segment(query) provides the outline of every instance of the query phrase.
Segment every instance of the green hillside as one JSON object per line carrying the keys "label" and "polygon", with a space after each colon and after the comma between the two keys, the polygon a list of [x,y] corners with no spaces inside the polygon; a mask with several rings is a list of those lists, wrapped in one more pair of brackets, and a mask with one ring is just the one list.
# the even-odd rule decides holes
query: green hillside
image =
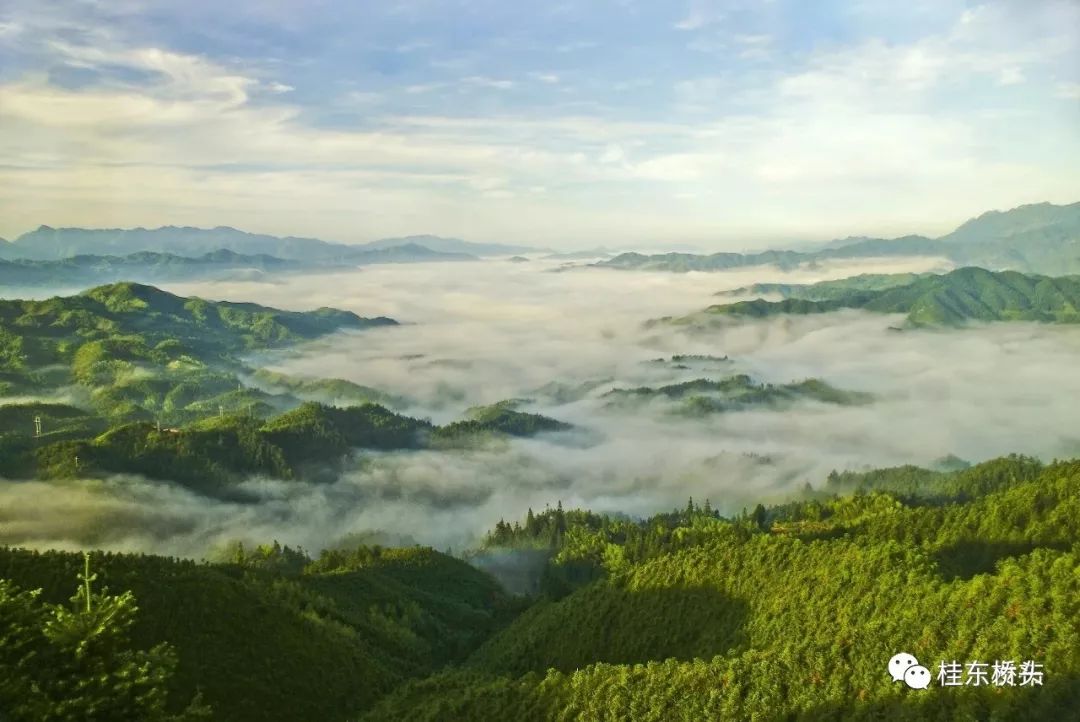
{"label": "green hillside", "polygon": [[613,389],[602,396],[614,405],[662,399],[678,403],[676,409],[681,413],[694,416],[755,408],[772,408],[786,406],[801,400],[846,405],[868,403],[872,398],[869,394],[838,389],[819,379],[811,379],[785,384],[759,383],[746,374],[737,374],[719,380],[699,379],[658,387],[642,387],[627,389]]}
{"label": "green hillside", "polygon": [[119,283],[91,289],[76,296],[38,301],[0,299],[0,367],[7,373],[29,372],[48,365],[68,365],[77,379],[127,363],[143,362],[163,366],[196,360],[204,363],[255,350],[277,347],[313,338],[341,329],[359,329],[395,323],[387,318],[366,319],[349,312],[324,307],[310,312],[284,311],[248,303],[213,302],[197,298],[182,298],[149,286],[132,283]]}
{"label": "green hillside", "polygon": [[526,437],[545,432],[565,431],[571,429],[571,425],[546,416],[516,410],[523,402],[519,400],[507,400],[493,405],[469,409],[466,413],[467,418],[436,429],[433,435],[436,442],[445,445],[466,440],[471,443],[489,436],[511,436]]}
{"label": "green hillside", "polygon": [[[237,721],[348,720],[405,679],[429,673],[464,656],[497,627],[512,609],[492,579],[463,563],[427,549],[359,549],[324,557],[293,573],[276,569],[274,562],[303,555],[276,545],[239,556],[239,563],[209,565],[150,556],[93,555],[98,581],[114,591],[131,590],[139,609],[131,641],[139,649],[167,642],[175,651],[179,663],[168,685],[170,705],[179,710],[198,692],[213,711],[213,719]],[[44,601],[66,602],[83,562],[81,555],[58,552],[41,553],[0,548],[0,576],[25,589],[41,589]],[[0,639],[6,621],[0,618]]]}
{"label": "green hillside", "polygon": [[807,284],[759,283],[726,291],[718,292],[715,296],[732,297],[778,295],[786,299],[791,298],[807,300],[829,300],[844,297],[855,291],[875,291],[908,285],[931,274],[899,273],[897,274],[862,274],[846,278]]}
{"label": "green hillside", "polygon": [[[1007,458],[937,479],[945,491],[952,484],[985,492],[964,502],[958,496],[904,501],[882,492],[840,497],[826,496],[725,520],[697,506],[640,523],[608,521],[599,528],[570,525],[556,551],[554,569],[594,568],[593,580],[564,597],[546,597],[485,644],[464,666],[399,688],[364,720],[600,720],[739,719],[844,720],[1066,719],[1080,698],[1080,462],[1043,465],[1024,458]],[[889,680],[888,659],[902,649],[936,672],[940,660],[1036,660],[1045,667],[1042,687],[972,686],[915,691]]]}
{"label": "green hillside", "polygon": [[[265,419],[245,413],[220,414],[208,413],[204,418],[179,427],[164,427],[150,421],[111,423],[107,418],[67,406],[44,404],[0,406],[0,475],[11,478],[70,479],[131,472],[155,479],[173,481],[205,494],[232,494],[231,486],[253,475],[292,480],[316,481],[327,477],[353,450],[397,450],[480,444],[508,436],[531,436],[541,432],[569,429],[570,425],[544,416],[497,407],[440,428],[371,403],[342,408],[307,402]],[[43,435],[35,437],[34,417],[42,418]]]}
{"label": "green hillside", "polygon": [[[1021,274],[1013,271],[993,272],[970,266],[939,276],[926,276],[906,285],[878,290],[855,291],[827,300],[817,301],[792,298],[772,303],[761,299],[709,307],[702,315],[748,316],[758,318],[786,314],[815,314],[849,308],[862,309],[879,313],[904,314],[911,325],[959,325],[969,321],[1033,321],[1055,323],[1080,323],[1080,277],[1051,277]],[[694,320],[691,316],[682,322]]]}
{"label": "green hillside", "polygon": [[[180,710],[200,691],[215,720],[582,720],[756,719],[769,720],[1065,720],[1080,702],[1080,461],[1045,463],[1013,455],[947,474],[910,467],[833,474],[799,500],[723,518],[705,502],[640,520],[557,508],[494,527],[477,559],[488,562],[501,551],[504,565],[538,575],[533,599],[511,600],[483,573],[431,549],[362,547],[325,551],[316,559],[278,544],[227,551],[228,563],[204,564],[145,556],[94,555],[99,580],[116,593],[131,590],[139,608],[130,644],[137,650],[168,643],[176,668],[163,677],[170,709]],[[1037,661],[1044,676],[1041,686],[989,684],[914,691],[890,680],[887,663],[898,650],[914,655],[936,674],[941,662]],[[41,589],[44,601],[63,603],[82,562],[77,554],[0,549],[0,578],[23,589]],[[8,667],[0,698],[29,672]],[[8,633],[11,618],[0,616],[0,637]]]}
{"label": "green hillside", "polygon": [[307,401],[314,401],[335,405],[348,405],[369,402],[381,404],[393,408],[404,408],[408,403],[406,398],[342,379],[300,378],[264,369],[258,369],[249,377],[252,383],[273,392],[286,393]]}

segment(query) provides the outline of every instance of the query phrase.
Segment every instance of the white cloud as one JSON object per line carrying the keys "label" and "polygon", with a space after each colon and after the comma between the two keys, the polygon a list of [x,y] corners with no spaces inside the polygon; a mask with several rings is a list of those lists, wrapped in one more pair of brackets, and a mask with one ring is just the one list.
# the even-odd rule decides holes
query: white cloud
{"label": "white cloud", "polygon": [[1074,100],[1080,100],[1080,83],[1059,83],[1056,87],[1056,91],[1055,96],[1059,98]]}
{"label": "white cloud", "polygon": [[471,76],[462,78],[461,82],[468,85],[501,90],[505,90],[512,89],[516,84],[512,80],[490,78],[485,76]]}
{"label": "white cloud", "polygon": [[[1055,99],[1078,97],[1068,60],[1077,59],[1076,11],[1056,3],[1020,16],[997,5],[975,9],[938,33],[901,43],[865,36],[851,44],[824,45],[797,57],[787,49],[784,66],[768,58],[782,46],[779,36],[735,31],[717,20],[736,6],[728,2],[695,4],[687,11],[730,48],[728,55],[750,54],[752,72],[696,64],[683,78],[657,82],[638,70],[622,81],[572,71],[598,90],[585,101],[544,104],[536,83],[559,84],[556,73],[484,64],[480,49],[460,65],[487,68],[487,75],[447,64],[442,72],[406,75],[398,84],[364,77],[338,85],[324,107],[290,93],[279,63],[216,59],[123,41],[118,31],[90,28],[88,45],[56,32],[40,32],[50,63],[90,69],[87,83],[59,85],[43,70],[10,77],[0,87],[0,235],[13,235],[37,223],[99,225],[160,224],[178,218],[197,225],[220,223],[349,239],[430,230],[493,238],[526,233],[537,241],[559,243],[572,221],[582,241],[599,242],[632,234],[751,243],[764,236],[833,234],[834,230],[875,233],[940,230],[986,208],[1036,200],[1072,201],[1080,192],[1080,180],[1071,169],[1080,158],[1080,141]],[[1019,122],[1041,141],[1022,146],[1010,139]],[[577,41],[554,48],[565,53],[595,47],[594,41]],[[693,196],[703,201],[691,209],[672,200]],[[1046,106],[1024,104],[1036,92],[1043,92]],[[1014,102],[1015,84],[1023,81],[1025,102]],[[314,122],[329,108],[334,124]]]}

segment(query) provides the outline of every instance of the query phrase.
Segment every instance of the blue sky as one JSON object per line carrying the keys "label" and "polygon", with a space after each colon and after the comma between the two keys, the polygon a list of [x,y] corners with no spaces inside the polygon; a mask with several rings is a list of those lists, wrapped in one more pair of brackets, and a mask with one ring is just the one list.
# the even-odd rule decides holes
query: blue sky
{"label": "blue sky", "polygon": [[730,250],[856,234],[940,233],[979,212],[1033,201],[1080,201],[1080,3],[1069,0],[936,1],[736,0],[551,2],[537,6],[485,0],[155,2],[148,0],[8,0],[0,9],[0,235],[10,238],[39,224],[96,226],[219,225],[348,241],[426,232],[485,240],[523,241],[556,247],[689,244]]}

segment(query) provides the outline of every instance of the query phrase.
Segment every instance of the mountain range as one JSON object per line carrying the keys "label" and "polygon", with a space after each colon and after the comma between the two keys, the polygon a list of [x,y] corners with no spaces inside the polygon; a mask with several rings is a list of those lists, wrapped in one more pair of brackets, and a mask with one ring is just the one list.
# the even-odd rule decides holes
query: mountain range
{"label": "mountain range", "polygon": [[120,281],[157,282],[193,279],[263,281],[286,272],[334,271],[364,265],[396,263],[466,261],[477,259],[469,254],[440,252],[412,243],[400,246],[358,251],[341,261],[285,259],[263,253],[245,255],[226,249],[220,249],[193,257],[154,251],[141,251],[122,256],[82,254],[56,260],[41,260],[22,258],[7,260],[0,259],[0,283],[16,286],[82,286]]}
{"label": "mountain range", "polygon": [[[890,238],[849,237],[809,250],[771,250],[749,253],[724,252],[711,254],[672,252],[652,255],[628,252],[594,262],[592,266],[624,270],[711,271],[770,264],[786,270],[815,262],[861,258],[926,256],[939,257],[957,266],[979,266],[994,270],[1011,270],[1045,274],[1080,273],[1080,203],[1057,205],[1041,202],[1004,211],[990,211],[964,223],[950,233],[937,238],[915,235]],[[153,229],[106,229],[54,228],[44,225],[9,242],[0,240],[0,259],[55,261],[81,256],[129,256],[134,253],[151,252],[191,258],[228,249],[239,256],[268,256],[285,261],[299,261],[309,265],[326,264],[354,265],[391,262],[465,260],[478,257],[543,252],[551,250],[519,245],[472,242],[432,235],[418,235],[384,239],[364,244],[344,244],[303,237],[283,237],[245,232],[229,227],[202,228],[169,226]],[[597,249],[583,252],[554,254],[549,259],[581,260],[607,250]]]}
{"label": "mountain range", "polygon": [[995,270],[1014,270],[1055,275],[1080,272],[1080,203],[1065,205],[1041,203],[1023,206],[1007,211],[990,211],[966,222],[950,233],[938,238],[911,235],[890,239],[857,237],[834,242],[821,249],[808,251],[774,250],[752,253],[719,253],[708,255],[680,253],[655,254],[623,253],[611,259],[598,262],[593,266],[623,270],[716,271],[747,266],[774,265],[786,269],[821,261],[875,257],[932,256],[945,258],[958,266],[980,266]]}
{"label": "mountain range", "polygon": [[371,243],[354,245],[329,242],[313,238],[276,236],[251,233],[224,226],[209,228],[166,226],[154,229],[108,229],[54,228],[43,225],[32,231],[22,234],[13,241],[0,244],[0,258],[14,259],[57,260],[88,254],[124,255],[145,251],[161,253],[181,253],[191,256],[227,249],[242,255],[269,255],[280,259],[327,263],[377,262],[378,254],[389,255],[406,252],[427,255],[430,260],[454,260],[444,256],[452,256],[459,260],[486,255],[508,255],[539,250],[523,246],[468,242],[458,239],[435,236],[412,236],[379,240]]}

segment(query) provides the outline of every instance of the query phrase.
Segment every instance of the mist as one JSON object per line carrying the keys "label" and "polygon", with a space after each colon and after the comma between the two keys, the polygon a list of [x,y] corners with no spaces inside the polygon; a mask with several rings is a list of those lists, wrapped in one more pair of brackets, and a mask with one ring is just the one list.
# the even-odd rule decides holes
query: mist
{"label": "mist", "polygon": [[[473,546],[495,522],[553,505],[641,515],[685,506],[688,496],[731,514],[755,503],[783,500],[806,485],[820,486],[829,471],[906,464],[931,465],[951,453],[973,463],[1016,451],[1048,459],[1080,454],[1075,398],[1080,394],[1080,376],[1071,371],[1080,352],[1080,335],[1068,327],[1022,323],[982,325],[958,330],[892,330],[900,318],[855,311],[765,320],[735,320],[710,328],[645,323],[651,319],[689,314],[718,302],[713,293],[759,282],[807,283],[863,273],[945,270],[939,258],[832,264],[784,272],[771,268],[680,274],[577,268],[555,273],[557,262],[370,265],[357,272],[286,277],[281,283],[215,282],[164,285],[170,292],[303,310],[326,305],[399,320],[403,325],[335,335],[289,352],[252,358],[251,363],[293,375],[343,378],[408,398],[406,413],[445,424],[472,406],[513,398],[527,399],[523,408],[574,424],[574,430],[460,451],[358,452],[337,480],[323,485],[250,478],[242,489],[259,501],[239,504],[201,497],[174,485],[131,477],[68,483],[0,482],[0,542],[41,547],[93,546],[199,557],[233,540],[282,542],[317,550],[356,534],[378,531],[457,551]],[[614,405],[603,394],[614,388],[661,385],[738,373],[776,384],[816,377],[845,390],[870,392],[874,402],[853,407],[810,402],[692,418],[676,415],[667,401]],[[654,361],[679,353],[729,358],[689,368]]]}

